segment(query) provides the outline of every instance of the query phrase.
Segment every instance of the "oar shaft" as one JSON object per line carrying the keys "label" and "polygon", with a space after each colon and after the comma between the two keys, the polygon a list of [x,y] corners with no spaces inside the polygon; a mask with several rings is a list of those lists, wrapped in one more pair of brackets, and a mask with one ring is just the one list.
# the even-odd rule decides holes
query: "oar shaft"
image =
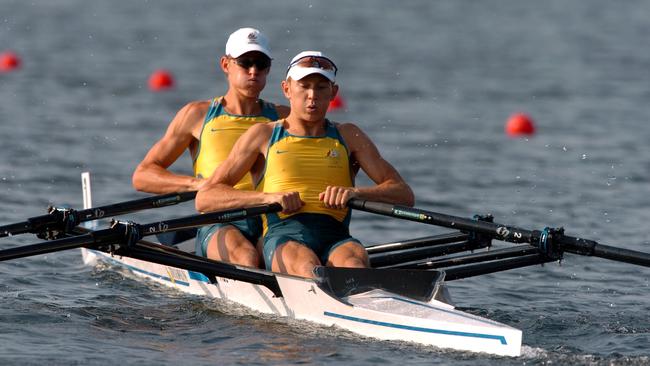
{"label": "oar shaft", "polygon": [[279,204],[274,204],[257,206],[241,209],[234,209],[225,211],[213,212],[195,215],[164,221],[141,225],[142,236],[146,236],[184,229],[198,227],[211,224],[235,221],[262,214],[281,211],[283,207]]}
{"label": "oar shaft", "polygon": [[82,222],[96,220],[108,216],[115,216],[136,211],[173,205],[194,199],[197,193],[196,191],[189,191],[191,192],[172,193],[148,197],[140,199],[122,202],[78,211],[79,221]]}
{"label": "oar shaft", "polygon": [[391,267],[399,264],[441,256],[482,248],[487,245],[478,245],[469,241],[462,241],[455,243],[448,243],[434,246],[412,249],[401,251],[389,252],[371,255],[369,257],[372,268],[391,266]]}
{"label": "oar shaft", "polygon": [[0,226],[0,237],[4,237],[8,236],[21,234],[29,232],[32,230],[32,225],[30,221],[27,221],[18,223]]}
{"label": "oar shaft", "polygon": [[568,252],[588,256],[592,256],[633,264],[650,267],[650,253],[646,253],[627,249],[600,244],[594,241],[568,236],[562,236],[559,243],[562,249]]}
{"label": "oar shaft", "polygon": [[510,258],[484,263],[469,264],[456,267],[447,268],[443,269],[446,274],[445,279],[447,281],[456,280],[481,275],[513,269],[525,267],[549,262],[553,260],[544,257],[538,254],[531,254],[514,258]]}
{"label": "oar shaft", "polygon": [[375,254],[415,248],[417,248],[461,241],[465,241],[469,239],[469,235],[465,233],[455,232],[453,233],[443,234],[408,240],[404,241],[381,244],[366,247],[367,254]]}
{"label": "oar shaft", "polygon": [[484,234],[499,240],[515,243],[528,243],[539,248],[540,252],[550,257],[549,259],[559,259],[557,255],[566,252],[582,255],[599,257],[643,266],[650,267],[650,254],[636,251],[603,245],[591,240],[565,236],[562,231],[551,231],[528,230],[496,223],[468,219],[429,211],[408,207],[383,203],[353,199],[348,202],[349,207],[359,210],[428,224]]}
{"label": "oar shaft", "polygon": [[485,262],[533,254],[538,254],[538,249],[531,246],[526,246],[522,247],[518,247],[493,250],[488,252],[474,253],[465,255],[461,255],[449,258],[435,260],[431,260],[424,262],[406,263],[388,267],[390,268],[417,269],[435,269],[447,267],[464,265],[468,264]]}
{"label": "oar shaft", "polygon": [[[278,204],[271,204],[242,209],[231,210],[215,212],[148,224],[139,226],[134,224],[116,223],[112,228],[90,232],[76,237],[68,237],[47,242],[2,250],[0,250],[0,261],[80,247],[95,247],[105,244],[125,244],[141,237],[185,228],[196,227],[216,223],[230,222],[265,213],[280,211],[282,207]],[[132,226],[139,229],[132,231]]]}
{"label": "oar shaft", "polygon": [[123,235],[120,231],[113,229],[105,229],[74,237],[68,237],[47,242],[34,244],[12,248],[0,250],[0,261],[8,260],[30,256],[39,255],[53,252],[82,247],[87,245],[94,244],[112,242],[118,241]]}
{"label": "oar shaft", "polygon": [[439,213],[398,205],[376,202],[366,201],[357,199],[353,199],[348,202],[349,207],[359,210],[428,224],[466,231],[472,231],[478,233],[486,234],[497,239],[509,242],[518,243],[530,243],[539,239],[540,231],[532,231],[506,225],[484,221],[470,219]]}
{"label": "oar shaft", "polygon": [[124,247],[119,254],[133,258],[148,261],[201,273],[208,276],[217,276],[262,285],[268,288],[277,296],[283,296],[276,278],[270,274],[258,272],[242,270],[233,265],[221,262],[212,261],[208,259],[200,257],[194,257],[185,253],[178,255],[173,254],[172,252],[152,249],[151,245],[147,246],[143,246],[137,244],[132,247]]}
{"label": "oar shaft", "polygon": [[154,196],[86,209],[78,211],[70,210],[69,215],[58,209],[52,209],[49,214],[32,217],[23,222],[0,226],[0,237],[15,235],[32,232],[36,233],[43,230],[54,227],[74,227],[80,223],[142,210],[173,205],[190,200],[194,199],[196,195],[195,191],[190,192],[172,193]]}

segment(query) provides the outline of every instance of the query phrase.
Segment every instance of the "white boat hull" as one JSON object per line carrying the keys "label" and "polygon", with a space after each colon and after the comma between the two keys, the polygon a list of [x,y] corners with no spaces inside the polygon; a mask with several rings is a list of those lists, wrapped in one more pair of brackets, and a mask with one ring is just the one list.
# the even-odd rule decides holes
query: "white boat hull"
{"label": "white boat hull", "polygon": [[214,284],[203,274],[126,257],[112,256],[103,252],[83,248],[82,252],[85,263],[92,264],[99,259],[126,267],[135,274],[187,293],[232,301],[259,312],[309,321],[328,326],[334,325],[358,334],[383,340],[396,340],[412,342],[444,348],[509,356],[519,356],[521,351],[522,332],[515,328],[457,310],[453,306],[433,298],[426,303],[377,289],[362,293],[339,298],[324,290],[313,280],[278,274],[276,278],[283,295],[278,298],[265,286],[219,277]]}

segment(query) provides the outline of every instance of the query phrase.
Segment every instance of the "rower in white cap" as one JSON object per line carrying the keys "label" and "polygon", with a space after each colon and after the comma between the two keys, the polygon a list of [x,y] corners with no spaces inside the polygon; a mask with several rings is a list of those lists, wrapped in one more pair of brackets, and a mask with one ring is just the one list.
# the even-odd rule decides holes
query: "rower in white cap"
{"label": "rower in white cap", "polygon": [[[255,28],[241,28],[231,34],[227,41],[224,54],[220,59],[219,64],[228,81],[228,89],[225,95],[211,99],[190,102],[181,109],[169,125],[165,134],[149,151],[142,162],[137,167],[133,175],[133,185],[137,190],[157,194],[198,190],[226,158],[238,138],[253,125],[273,121],[286,116],[289,111],[288,107],[276,105],[259,99],[271,67],[271,53],[267,37]],[[257,218],[238,222],[202,227],[197,234],[196,253],[214,259],[257,268],[262,262],[255,245],[261,234],[261,221]],[[190,176],[173,173],[168,169],[187,148],[192,156],[194,175]],[[233,185],[239,189],[254,189],[250,175],[244,175]]]}
{"label": "rower in white cap", "polygon": [[[339,86],[335,83],[337,68],[333,61],[321,52],[305,51],[292,58],[282,88],[292,110],[288,116],[274,123],[254,125],[236,143],[227,160],[222,163],[208,182],[200,189],[196,199],[196,207],[200,212],[250,206],[260,204],[280,203],[283,208],[281,213],[264,215],[264,244],[263,251],[266,268],[274,271],[307,277],[313,276],[313,269],[320,265],[363,268],[369,265],[368,256],[362,244],[349,233],[350,212],[347,206],[348,199],[355,198],[405,205],[414,205],[414,197],[410,188],[390,163],[383,159],[375,145],[359,127],[351,123],[336,123],[325,119],[329,103],[336,95]],[[257,190],[234,190],[235,184],[250,171],[257,184]],[[360,166],[376,184],[368,187],[354,187],[354,176]]]}

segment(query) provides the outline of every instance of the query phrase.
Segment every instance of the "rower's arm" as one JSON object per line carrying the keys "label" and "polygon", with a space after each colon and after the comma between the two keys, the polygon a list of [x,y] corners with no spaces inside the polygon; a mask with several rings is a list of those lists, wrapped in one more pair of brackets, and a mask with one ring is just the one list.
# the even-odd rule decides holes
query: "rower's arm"
{"label": "rower's arm", "polygon": [[350,123],[339,125],[339,130],[344,138],[352,156],[368,176],[377,185],[368,187],[356,187],[354,190],[354,197],[367,200],[412,206],[414,205],[414,194],[410,187],[404,180],[393,166],[381,156],[376,146],[372,141],[360,128],[355,125]]}
{"label": "rower's arm", "polygon": [[165,134],[148,152],[143,160],[136,168],[132,177],[132,183],[134,188],[139,191],[160,194],[198,190],[204,180],[191,176],[175,174],[168,170],[169,166],[173,164],[180,156],[196,139],[193,135],[193,131],[197,124],[201,123],[209,106],[209,102],[191,102],[180,110],[170,124]]}
{"label": "rower's arm", "polygon": [[227,159],[220,164],[213,174],[199,190],[195,200],[196,209],[201,212],[206,212],[271,203],[267,194],[255,191],[238,190],[232,187],[243,178],[245,174],[252,170],[257,160],[263,157],[272,129],[271,124],[256,124],[250,128],[239,138],[233,147]]}

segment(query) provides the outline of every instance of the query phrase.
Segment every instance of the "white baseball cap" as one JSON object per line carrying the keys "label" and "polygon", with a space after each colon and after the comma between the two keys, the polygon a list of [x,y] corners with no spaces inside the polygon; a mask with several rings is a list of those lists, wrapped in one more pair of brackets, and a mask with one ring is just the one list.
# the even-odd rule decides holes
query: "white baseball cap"
{"label": "white baseball cap", "polygon": [[258,51],[263,53],[271,59],[271,55],[268,38],[257,29],[247,27],[245,28],[241,28],[232,33],[228,38],[225,49],[225,54],[234,58],[236,58],[247,52]]}
{"label": "white baseball cap", "polygon": [[286,79],[290,77],[294,80],[299,80],[307,76],[315,73],[323,75],[332,82],[335,82],[337,68],[333,61],[326,56],[322,52],[316,51],[303,51],[294,57],[290,63],[287,70]]}

